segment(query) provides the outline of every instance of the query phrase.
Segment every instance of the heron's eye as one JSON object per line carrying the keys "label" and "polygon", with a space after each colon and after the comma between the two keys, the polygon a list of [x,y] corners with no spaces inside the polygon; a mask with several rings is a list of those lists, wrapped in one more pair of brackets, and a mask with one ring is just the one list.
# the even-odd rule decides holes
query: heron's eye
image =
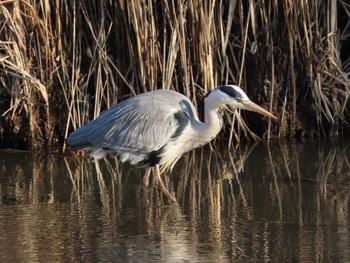
{"label": "heron's eye", "polygon": [[242,99],[240,98],[236,98],[235,100],[240,103],[242,102]]}

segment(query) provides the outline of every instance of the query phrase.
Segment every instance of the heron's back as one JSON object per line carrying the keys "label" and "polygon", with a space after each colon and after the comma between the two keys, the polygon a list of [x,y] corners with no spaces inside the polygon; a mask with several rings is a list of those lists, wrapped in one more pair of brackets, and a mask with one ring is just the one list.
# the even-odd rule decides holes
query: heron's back
{"label": "heron's back", "polygon": [[89,122],[75,131],[67,138],[66,143],[74,150],[82,149],[91,150],[102,155],[109,153],[119,155],[123,161],[129,161],[140,166],[151,166],[159,163],[161,156],[166,144],[178,137],[190,122],[190,118],[196,118],[194,107],[187,97],[177,92],[165,90],[157,90],[138,95],[115,105],[103,112],[94,120]]}

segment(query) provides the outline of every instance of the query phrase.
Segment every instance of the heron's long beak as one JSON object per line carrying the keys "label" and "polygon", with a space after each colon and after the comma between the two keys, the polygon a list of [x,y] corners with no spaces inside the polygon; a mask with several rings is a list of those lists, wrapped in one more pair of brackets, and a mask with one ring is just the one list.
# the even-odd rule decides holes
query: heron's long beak
{"label": "heron's long beak", "polygon": [[250,100],[248,101],[243,101],[242,104],[244,105],[244,109],[256,112],[263,115],[269,117],[269,118],[278,119],[275,116],[268,111],[251,101]]}

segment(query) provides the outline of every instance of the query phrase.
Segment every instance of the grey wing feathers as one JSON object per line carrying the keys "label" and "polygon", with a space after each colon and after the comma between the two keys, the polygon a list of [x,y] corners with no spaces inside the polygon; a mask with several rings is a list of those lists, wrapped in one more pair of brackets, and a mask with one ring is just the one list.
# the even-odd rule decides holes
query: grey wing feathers
{"label": "grey wing feathers", "polygon": [[179,124],[175,117],[175,113],[181,111],[180,101],[188,99],[179,93],[167,91],[155,91],[142,94],[115,105],[110,109],[101,113],[97,119],[88,123],[71,134],[67,140],[67,144],[73,149],[90,148],[103,148],[115,151],[136,151],[140,153],[146,153],[157,150],[167,142],[176,131]]}

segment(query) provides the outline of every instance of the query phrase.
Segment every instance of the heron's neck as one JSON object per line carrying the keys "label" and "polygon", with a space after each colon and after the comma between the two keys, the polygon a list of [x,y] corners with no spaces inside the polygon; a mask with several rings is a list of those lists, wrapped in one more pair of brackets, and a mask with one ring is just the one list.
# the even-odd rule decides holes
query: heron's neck
{"label": "heron's neck", "polygon": [[204,144],[210,141],[215,138],[215,137],[220,131],[222,127],[222,120],[219,111],[220,104],[209,98],[208,97],[205,101],[204,105],[205,113],[205,121],[203,122],[198,122],[195,128],[198,135],[197,139],[198,138],[200,138],[202,144]]}

